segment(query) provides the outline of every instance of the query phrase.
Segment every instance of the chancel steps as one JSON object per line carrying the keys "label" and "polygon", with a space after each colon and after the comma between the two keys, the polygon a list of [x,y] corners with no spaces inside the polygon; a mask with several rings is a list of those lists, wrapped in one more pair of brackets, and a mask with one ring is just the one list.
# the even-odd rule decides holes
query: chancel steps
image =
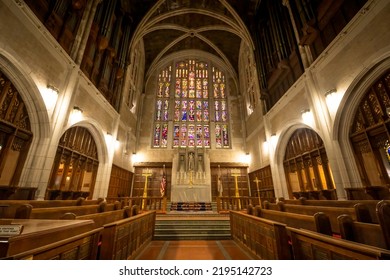
{"label": "chancel steps", "polygon": [[201,202],[172,202],[170,205],[170,211],[212,211],[212,207],[211,203]]}
{"label": "chancel steps", "polygon": [[231,239],[230,224],[229,215],[211,214],[200,214],[198,212],[195,214],[177,214],[157,215],[155,227],[154,240],[222,240]]}

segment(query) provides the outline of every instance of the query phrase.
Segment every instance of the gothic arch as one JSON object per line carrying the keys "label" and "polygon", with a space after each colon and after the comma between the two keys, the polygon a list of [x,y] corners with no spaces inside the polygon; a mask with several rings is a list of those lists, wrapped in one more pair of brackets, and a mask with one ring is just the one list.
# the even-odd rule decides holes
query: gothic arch
{"label": "gothic arch", "polygon": [[[287,181],[285,168],[284,163],[286,151],[288,145],[291,137],[300,129],[307,129],[317,134],[320,139],[323,139],[321,132],[311,127],[299,122],[293,120],[287,124],[286,128],[281,132],[277,142],[274,148],[274,158],[273,171],[272,171],[274,182],[276,187],[279,183],[281,189],[279,190],[283,197],[291,197],[293,193],[289,189],[289,185]],[[324,149],[326,153],[325,142],[324,144]],[[280,197],[280,194],[275,194]]]}
{"label": "gothic arch", "polygon": [[151,67],[146,75],[145,84],[151,83],[150,79],[153,75],[155,73],[160,69],[166,64],[172,61],[187,58],[194,58],[205,59],[209,60],[217,66],[222,70],[226,71],[229,75],[228,76],[233,79],[234,84],[236,88],[235,87],[235,92],[238,92],[239,88],[239,83],[237,75],[232,66],[233,65],[227,64],[219,58],[209,53],[203,51],[197,50],[184,50],[186,51],[181,51],[173,53],[163,58]]}
{"label": "gothic arch", "polygon": [[56,153],[52,168],[52,172],[48,184],[46,194],[46,199],[75,199],[81,196],[90,198],[94,197],[97,182],[100,182],[107,164],[108,156],[107,146],[103,134],[96,127],[91,120],[84,120],[66,128],[61,135],[56,149]]}
{"label": "gothic arch", "polygon": [[[42,170],[45,161],[40,162],[41,166],[36,166],[37,162],[34,159],[36,154],[45,153],[46,146],[42,145],[51,135],[51,128],[46,106],[38,89],[35,83],[31,78],[29,67],[27,64],[22,63],[22,60],[15,58],[9,53],[3,50],[0,54],[0,69],[10,80],[16,88],[25,104],[28,114],[33,135],[32,139],[22,173],[18,184],[21,186],[28,184],[32,187],[28,182],[29,178],[40,176],[39,174],[32,174],[32,172],[41,172],[32,170]],[[36,168],[31,168],[34,164]]]}
{"label": "gothic arch", "polygon": [[99,164],[103,163],[104,164],[108,162],[109,160],[109,154],[108,147],[106,143],[105,138],[103,131],[103,129],[101,128],[99,123],[94,120],[89,118],[85,118],[85,119],[72,125],[65,128],[62,132],[60,137],[70,128],[78,126],[86,128],[91,134],[95,142],[96,143],[98,156]]}
{"label": "gothic arch", "polygon": [[387,70],[390,69],[390,52],[388,52],[386,57],[381,56],[380,59],[373,61],[370,66],[366,68],[358,75],[356,77],[346,91],[342,100],[335,118],[335,123],[333,135],[332,134],[333,139],[339,141],[340,147],[343,157],[346,161],[347,173],[351,182],[355,182],[356,186],[354,187],[362,187],[362,183],[356,162],[355,161],[354,152],[349,138],[350,128],[357,109],[368,88]]}

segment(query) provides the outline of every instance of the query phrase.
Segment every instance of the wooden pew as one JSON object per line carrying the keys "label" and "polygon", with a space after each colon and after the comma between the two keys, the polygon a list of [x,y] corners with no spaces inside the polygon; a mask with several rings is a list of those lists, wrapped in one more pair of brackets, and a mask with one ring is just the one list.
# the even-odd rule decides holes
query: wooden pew
{"label": "wooden pew", "polygon": [[294,259],[301,260],[390,260],[390,251],[383,249],[342,239],[329,236],[311,231],[301,229],[291,228],[286,229],[290,231],[293,255]]}
{"label": "wooden pew", "polygon": [[[309,200],[305,198],[301,197],[300,199],[292,200],[281,200],[285,204],[303,205],[316,206],[337,207],[346,208],[351,208],[355,207],[355,205],[359,204],[359,211],[356,212],[357,215],[362,214],[363,207],[367,208],[370,217],[368,217],[357,216],[357,220],[360,221],[369,222],[368,218],[371,218],[371,223],[378,223],[376,212],[376,206],[380,200]],[[279,206],[275,205],[274,208]]]}
{"label": "wooden pew", "polygon": [[388,186],[367,186],[369,187],[359,188],[345,188],[346,193],[349,200],[386,200],[390,199],[390,190]]}
{"label": "wooden pew", "polygon": [[293,196],[297,199],[304,198],[311,200],[337,200],[337,196],[336,191],[335,189],[328,189],[324,190],[320,190],[306,191],[293,192]]}
{"label": "wooden pew", "polygon": [[4,205],[0,204],[0,219],[27,219],[30,217],[31,213],[33,207],[29,204],[24,204]]}
{"label": "wooden pew", "polygon": [[23,220],[1,219],[0,223],[7,224],[19,224],[23,226],[23,230],[20,235],[10,236],[4,236],[0,237],[0,259],[26,259],[49,260],[53,259],[64,260],[82,260],[86,259],[93,260],[97,258],[98,238],[99,234],[102,228],[96,228],[92,220],[76,221],[27,219]]}
{"label": "wooden pew", "polygon": [[[116,210],[99,213],[90,214],[77,216],[72,213],[71,214],[73,215],[73,219],[78,220],[93,220],[97,228],[98,227],[104,227],[105,224],[107,224],[124,219],[131,217],[135,213],[132,213],[130,206],[126,206],[122,209]],[[68,219],[72,219],[72,217],[68,215]]]}
{"label": "wooden pew", "polygon": [[355,221],[348,215],[342,215],[338,217],[339,224],[342,238],[345,239],[357,242],[386,249],[390,249],[390,201],[380,201],[377,206],[377,211],[378,217],[380,224],[375,224],[363,223]]}
{"label": "wooden pew", "polygon": [[357,220],[357,217],[355,208],[341,207],[333,207],[319,206],[297,205],[285,204],[282,202],[278,202],[278,207],[280,211],[299,214],[312,216],[318,212],[322,212],[326,214],[329,218],[333,234],[340,234],[340,230],[338,222],[337,217],[343,214],[347,214],[351,216],[355,220]]}
{"label": "wooden pew", "polygon": [[101,245],[99,259],[106,260],[121,260],[134,259],[138,254],[142,250],[150,243],[153,237],[156,215],[156,211],[147,211],[129,218],[123,219],[104,225],[101,234]]}
{"label": "wooden pew", "polygon": [[1,185],[0,188],[0,200],[7,200],[11,199],[20,200],[31,200],[35,198],[35,194],[37,190],[37,188],[27,187],[11,186],[7,186]]}
{"label": "wooden pew", "polygon": [[[295,259],[300,260],[304,259],[323,260],[337,260],[348,259],[352,260],[369,259],[390,259],[390,250],[384,249],[337,238],[309,230],[287,227],[285,224],[235,211],[230,212],[232,236],[240,245],[254,253],[261,259]],[[287,236],[291,236],[290,244]]]}
{"label": "wooden pew", "polygon": [[69,213],[72,213],[77,216],[104,212],[108,209],[119,210],[114,207],[120,206],[120,203],[117,203],[113,206],[108,204],[104,201],[97,205],[88,205],[76,206],[62,207],[40,208],[33,208],[31,212],[30,219],[69,219],[65,215]]}
{"label": "wooden pew", "polygon": [[288,235],[284,224],[274,221],[257,217],[253,215],[249,215],[240,211],[230,211],[230,216],[231,232],[232,238],[238,242],[242,246],[249,250],[260,259],[275,260],[292,259],[288,242]]}
{"label": "wooden pew", "polygon": [[105,200],[101,198],[94,200],[87,200],[84,198],[79,197],[81,198],[79,198],[75,200],[0,200],[0,205],[30,204],[31,205],[35,208],[41,208],[62,207],[72,206],[91,205],[97,205],[103,201]]}
{"label": "wooden pew", "polygon": [[273,210],[262,209],[257,206],[254,209],[254,215],[258,217],[278,222],[285,224],[290,227],[299,228],[305,229],[329,235],[332,235],[332,231],[329,218],[327,215],[321,212],[318,212],[313,215],[304,215],[300,214],[277,211]]}

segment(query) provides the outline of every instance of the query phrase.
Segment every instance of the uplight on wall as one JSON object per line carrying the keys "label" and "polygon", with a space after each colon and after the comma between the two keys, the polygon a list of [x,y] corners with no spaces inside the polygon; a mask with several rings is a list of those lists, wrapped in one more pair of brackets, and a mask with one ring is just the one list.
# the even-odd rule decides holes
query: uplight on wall
{"label": "uplight on wall", "polygon": [[271,136],[271,139],[270,140],[272,145],[275,147],[277,143],[277,137],[275,133],[274,132]]}
{"label": "uplight on wall", "polygon": [[120,148],[120,144],[121,144],[118,138],[115,140],[115,150],[118,150]]}
{"label": "uplight on wall", "polygon": [[76,106],[74,106],[72,112],[71,112],[69,120],[71,125],[76,124],[74,123],[80,122],[83,118],[83,113],[82,109]]}
{"label": "uplight on wall", "polygon": [[105,136],[105,138],[107,145],[111,145],[113,140],[113,137],[111,133],[109,132],[107,132]]}
{"label": "uplight on wall", "polygon": [[263,152],[264,154],[268,154],[269,152],[269,143],[266,139],[263,143]]}
{"label": "uplight on wall", "polygon": [[333,98],[336,92],[337,94],[337,90],[335,89],[331,89],[325,92],[325,97],[327,100],[331,100],[332,96]]}
{"label": "uplight on wall", "polygon": [[240,157],[240,162],[245,163],[243,164],[248,164],[248,166],[251,162],[251,157],[249,153],[245,153],[247,154],[242,154]]}
{"label": "uplight on wall", "polygon": [[327,105],[328,108],[330,112],[335,112],[340,104],[341,98],[340,94],[338,93],[336,89],[331,89],[325,92],[325,98]]}
{"label": "uplight on wall", "polygon": [[132,154],[132,158],[131,158],[133,165],[142,161],[143,161],[143,156],[141,154],[133,152],[135,153]]}
{"label": "uplight on wall", "polygon": [[59,91],[55,86],[51,85],[47,85],[47,87],[43,90],[42,91],[42,96],[46,105],[49,111],[50,110],[54,109],[54,108],[58,98]]}
{"label": "uplight on wall", "polygon": [[303,109],[301,113],[303,122],[308,125],[313,125],[314,121],[313,115],[309,109],[305,109],[304,111]]}

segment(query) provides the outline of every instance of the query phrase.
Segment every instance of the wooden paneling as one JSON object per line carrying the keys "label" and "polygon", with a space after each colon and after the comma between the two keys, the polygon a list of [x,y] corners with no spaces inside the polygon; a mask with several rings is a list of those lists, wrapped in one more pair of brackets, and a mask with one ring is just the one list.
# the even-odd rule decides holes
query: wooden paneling
{"label": "wooden paneling", "polygon": [[108,192],[107,196],[110,197],[125,197],[130,196],[131,190],[131,186],[133,178],[133,173],[127,170],[121,168],[117,166],[113,165],[112,167],[110,180]]}

